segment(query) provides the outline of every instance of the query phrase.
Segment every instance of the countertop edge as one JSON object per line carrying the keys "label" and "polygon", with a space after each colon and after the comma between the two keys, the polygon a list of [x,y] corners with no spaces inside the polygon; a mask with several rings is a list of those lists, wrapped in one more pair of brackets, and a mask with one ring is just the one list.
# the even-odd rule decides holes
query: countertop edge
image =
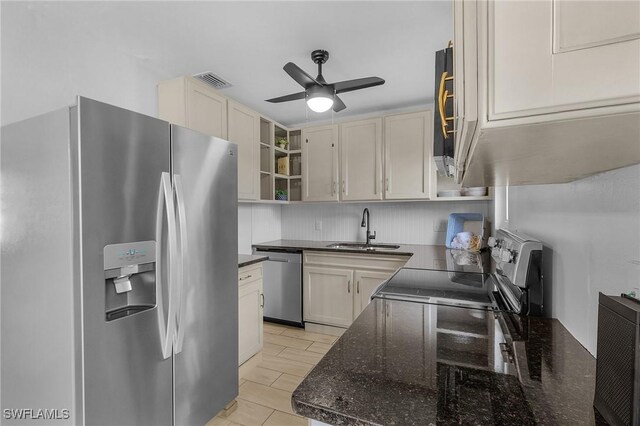
{"label": "countertop edge", "polygon": [[414,252],[394,250],[369,250],[349,249],[325,247],[315,247],[287,246],[289,245],[282,246],[263,244],[255,244],[251,247],[257,248],[280,249],[302,250],[311,251],[321,251],[341,253],[376,255],[376,254],[388,256],[414,256]]}
{"label": "countertop edge", "polygon": [[303,402],[295,399],[295,391],[291,398],[292,409],[297,414],[323,423],[340,425],[341,424],[347,424],[351,426],[376,426],[376,424],[359,420],[359,419],[339,413],[335,411]]}
{"label": "countertop edge", "polygon": [[[271,250],[276,251],[280,250],[319,252],[365,256],[373,256],[394,258],[407,258],[403,268],[407,268],[431,270],[443,270],[461,272],[473,272],[488,273],[491,269],[491,263],[489,252],[485,251],[476,256],[480,257],[477,262],[469,264],[459,264],[452,249],[447,249],[445,245],[437,244],[412,244],[396,243],[400,247],[395,250],[364,250],[345,248],[326,247],[332,244],[345,242],[335,241],[301,240],[290,240],[282,239],[253,244],[253,250]],[[269,254],[259,251],[257,252],[263,254]]]}
{"label": "countertop edge", "polygon": [[262,262],[268,260],[268,256],[261,256],[253,257],[256,255],[243,255],[246,256],[251,256],[252,258],[238,261],[238,268],[242,268],[243,267],[248,266]]}

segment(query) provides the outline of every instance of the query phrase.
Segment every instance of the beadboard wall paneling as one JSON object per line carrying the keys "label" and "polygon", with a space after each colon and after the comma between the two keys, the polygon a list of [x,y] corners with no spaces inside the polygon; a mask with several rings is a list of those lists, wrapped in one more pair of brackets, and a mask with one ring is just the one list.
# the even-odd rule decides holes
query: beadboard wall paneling
{"label": "beadboard wall paneling", "polygon": [[252,254],[252,244],[262,242],[281,239],[281,210],[282,206],[270,204],[256,204],[240,203],[238,209],[238,252],[241,254]]}
{"label": "beadboard wall paneling", "polygon": [[[467,202],[422,202],[331,204],[327,203],[288,205],[282,207],[282,239],[341,241],[364,241],[366,228],[360,227],[364,207],[369,207],[371,222],[371,230],[377,232],[376,242],[414,244],[443,244],[447,233],[434,231],[434,223],[447,222],[450,213],[458,212],[462,213],[471,212],[482,213],[491,220],[493,213],[493,201],[471,201]],[[316,229],[316,222],[321,226],[321,230]]]}

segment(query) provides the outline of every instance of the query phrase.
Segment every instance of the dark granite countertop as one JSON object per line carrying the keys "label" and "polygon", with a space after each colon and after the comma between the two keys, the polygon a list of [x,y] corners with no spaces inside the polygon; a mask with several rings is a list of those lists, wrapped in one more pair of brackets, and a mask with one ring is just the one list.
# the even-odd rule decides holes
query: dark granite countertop
{"label": "dark granite countertop", "polygon": [[[325,423],[337,425],[427,425],[431,424],[516,425],[547,424],[551,425],[600,424],[604,422],[592,406],[595,384],[595,360],[557,320],[531,317],[515,317],[487,311],[413,302],[374,299],[293,393],[291,402],[296,413]],[[503,334],[499,322],[518,325],[518,332]]]}
{"label": "dark granite countertop", "polygon": [[[448,249],[442,245],[420,245],[400,244],[400,248],[393,250],[384,250],[366,251],[354,249],[336,248],[326,247],[339,241],[286,240],[276,240],[253,245],[254,248],[263,248],[320,251],[377,255],[410,256],[407,264],[403,267],[412,268],[446,270],[453,269],[461,271],[474,272],[478,272],[479,268],[475,265],[461,266],[457,265],[458,260],[458,256],[466,256],[463,252]],[[490,265],[490,257],[487,253],[483,253],[481,262],[485,265]]]}
{"label": "dark granite countertop", "polygon": [[238,257],[238,267],[242,267],[250,265],[264,261],[268,259],[268,257],[267,256],[257,255],[251,255],[239,254]]}

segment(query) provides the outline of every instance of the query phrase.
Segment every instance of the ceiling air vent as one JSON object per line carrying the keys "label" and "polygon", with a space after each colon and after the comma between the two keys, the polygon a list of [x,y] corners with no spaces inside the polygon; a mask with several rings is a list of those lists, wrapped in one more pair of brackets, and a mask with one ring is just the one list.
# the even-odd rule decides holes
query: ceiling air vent
{"label": "ceiling air vent", "polygon": [[206,72],[194,75],[194,77],[203,81],[209,85],[217,89],[223,89],[231,86],[231,84],[218,76],[217,76],[211,72]]}

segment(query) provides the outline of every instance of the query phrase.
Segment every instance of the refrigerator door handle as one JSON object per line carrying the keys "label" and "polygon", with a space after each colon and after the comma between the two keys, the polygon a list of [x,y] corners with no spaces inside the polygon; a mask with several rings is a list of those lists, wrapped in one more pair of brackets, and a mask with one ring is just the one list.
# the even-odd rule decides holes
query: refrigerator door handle
{"label": "refrigerator door handle", "polygon": [[[164,171],[161,176],[156,219],[156,304],[158,329],[161,345],[161,350],[163,359],[169,358],[172,354],[172,338],[174,326],[173,315],[174,306],[172,300],[171,290],[174,286],[176,270],[172,263],[176,258],[177,242],[175,212],[171,187],[170,174]],[[166,283],[162,280],[164,246],[163,248],[163,234],[165,214],[166,212],[167,230],[168,254],[166,258],[168,265],[167,264],[168,279]],[[163,295],[163,288],[165,285],[168,290],[168,314],[165,318]]]}
{"label": "refrigerator door handle", "polygon": [[181,353],[184,339],[184,333],[183,320],[186,300],[185,289],[185,285],[188,281],[188,269],[185,264],[188,257],[187,229],[185,208],[182,181],[180,175],[176,174],[174,177],[174,186],[177,204],[178,221],[180,238],[179,241],[180,252],[177,283],[178,303],[178,311],[176,315],[176,326],[177,336],[175,339],[175,353]]}

